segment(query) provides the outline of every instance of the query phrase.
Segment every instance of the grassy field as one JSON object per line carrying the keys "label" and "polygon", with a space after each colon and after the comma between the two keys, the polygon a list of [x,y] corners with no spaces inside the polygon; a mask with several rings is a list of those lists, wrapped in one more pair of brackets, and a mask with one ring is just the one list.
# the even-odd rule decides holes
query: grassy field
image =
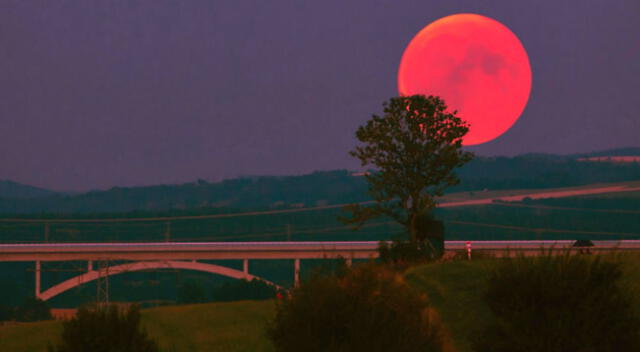
{"label": "grassy field", "polygon": [[[498,261],[497,259],[485,259],[474,261],[457,261],[440,264],[429,264],[410,269],[406,274],[407,281],[414,287],[426,293],[440,317],[448,335],[449,335],[457,352],[472,352],[470,343],[474,336],[479,333],[494,320],[494,316],[484,301],[483,296],[486,289],[486,279]],[[621,261],[624,274],[620,283],[631,297],[635,298],[636,311],[640,312],[640,262],[640,254],[618,253],[606,256],[607,260]]]}
{"label": "grassy field", "polygon": [[[243,351],[273,351],[265,335],[265,325],[273,313],[274,305],[272,301],[243,301],[228,303],[217,303],[166,307],[143,310],[143,323],[150,335],[159,340],[162,350],[168,352]],[[61,322],[47,321],[48,322],[22,323],[0,326],[0,351],[23,352],[33,352],[46,351],[47,342],[57,340],[62,328]]]}
{"label": "grassy field", "polygon": [[407,281],[414,287],[426,293],[432,305],[438,312],[441,320],[454,345],[455,350],[459,352],[470,351],[469,338],[492,320],[492,314],[482,299],[482,293],[485,287],[485,278],[490,269],[492,262],[491,260],[469,262],[465,261],[458,261],[442,264],[426,265],[410,269],[406,275]]}
{"label": "grassy field", "polygon": [[[162,241],[169,239],[176,241],[240,241],[325,240],[373,240],[390,239],[402,231],[400,227],[387,220],[381,220],[367,225],[360,231],[354,231],[337,220],[337,216],[345,216],[341,208],[327,208],[310,211],[298,208],[298,212],[254,215],[237,217],[237,215],[220,218],[202,219],[162,220],[84,223],[80,222],[52,223],[45,225],[46,221],[30,222],[0,221],[0,242],[42,242],[46,238],[52,242],[138,241]],[[627,181],[629,182],[602,183],[571,187],[527,189],[496,190],[448,193],[438,200],[442,203],[472,201],[555,192],[575,193],[574,196],[579,197],[580,193],[601,188],[616,187],[635,188],[640,187],[640,181]],[[604,194],[588,195],[599,197],[603,196],[620,197],[635,195],[640,192],[627,191]],[[449,237],[457,235],[449,230]],[[464,215],[465,209],[456,211]],[[446,223],[449,218],[442,216]],[[545,222],[536,223],[540,227]],[[220,211],[215,209],[209,209],[213,212]]]}
{"label": "grassy field", "polygon": [[[265,335],[265,325],[273,314],[274,306],[272,301],[244,301],[229,303],[218,303],[154,308],[143,311],[143,323],[150,334],[158,339],[164,351],[273,351]],[[406,271],[407,283],[428,295],[433,307],[439,315],[453,346],[451,351],[470,352],[470,340],[494,319],[483,299],[486,283],[485,279],[496,263],[497,258],[471,261],[456,261],[424,265]],[[47,342],[56,340],[61,330],[61,322],[40,322],[0,326],[0,351],[30,352],[45,351]],[[620,254],[614,260],[622,261],[624,272],[622,284],[634,298],[640,296],[640,255]],[[636,302],[636,307],[640,312],[640,298]]]}
{"label": "grassy field", "polygon": [[[585,191],[587,192],[594,189],[610,187],[616,187],[635,188],[640,187],[640,181],[628,181],[624,182],[600,183],[569,187],[543,188],[523,189],[496,190],[478,191],[468,192],[470,191],[449,193],[440,198],[440,202],[454,202],[492,198],[496,198],[534,194],[538,193],[561,192],[575,191],[577,194],[581,191]],[[615,192],[611,193],[603,193],[607,195],[622,196],[628,196],[631,192]],[[601,194],[597,194],[599,197]]]}

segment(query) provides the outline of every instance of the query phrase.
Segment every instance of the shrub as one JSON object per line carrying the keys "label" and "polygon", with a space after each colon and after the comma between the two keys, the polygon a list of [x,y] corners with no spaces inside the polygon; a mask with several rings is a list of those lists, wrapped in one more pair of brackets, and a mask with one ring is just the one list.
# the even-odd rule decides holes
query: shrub
{"label": "shrub", "polygon": [[390,245],[384,241],[380,241],[378,248],[379,256],[380,261],[386,264],[391,264],[403,266],[404,265],[420,263],[436,259],[438,255],[434,253],[434,249],[425,242],[419,242],[403,241],[395,240]]}
{"label": "shrub", "polygon": [[225,283],[213,290],[213,301],[226,301],[249,300],[261,300],[275,298],[277,290],[274,286],[270,285],[263,281],[254,278],[252,281],[242,280],[236,280]]}
{"label": "shrub", "polygon": [[196,303],[202,303],[208,301],[205,289],[201,283],[197,281],[193,280],[188,280],[180,285],[177,294],[177,299],[179,303],[191,304]]}
{"label": "shrub", "polygon": [[29,297],[24,300],[22,304],[15,308],[15,319],[18,321],[30,322],[44,320],[49,320],[53,318],[50,313],[50,309],[47,303],[39,299],[31,297]]}
{"label": "shrub", "polygon": [[[489,251],[477,250],[472,251],[471,260],[476,260],[493,259],[497,256]],[[469,260],[467,250],[456,250],[452,255],[448,256],[448,259],[453,260]],[[509,254],[506,250],[504,256],[506,256]]]}
{"label": "shrub", "polygon": [[440,351],[441,347],[441,336],[439,330],[431,323],[427,309],[428,305],[426,299],[409,288],[400,276],[385,268],[377,267],[370,264],[357,267],[341,276],[331,275],[316,275],[293,290],[290,297],[277,302],[275,319],[268,326],[268,334],[278,351]]}
{"label": "shrub", "polygon": [[8,321],[14,319],[14,310],[12,307],[5,305],[0,304],[0,322],[4,321]]}
{"label": "shrub", "polygon": [[140,311],[138,306],[133,305],[125,310],[121,310],[115,305],[105,307],[95,308],[80,307],[74,318],[63,323],[62,341],[57,348],[49,345],[49,352],[84,352],[88,351],[97,352],[155,352],[159,351],[156,341],[150,338],[140,326]]}
{"label": "shrub", "polygon": [[630,300],[617,284],[622,272],[618,263],[604,260],[600,257],[575,256],[568,253],[554,256],[550,253],[544,256],[531,258],[520,257],[503,259],[489,277],[486,301],[497,318],[474,343],[474,350],[499,352],[504,351],[631,351],[640,349],[640,320]]}

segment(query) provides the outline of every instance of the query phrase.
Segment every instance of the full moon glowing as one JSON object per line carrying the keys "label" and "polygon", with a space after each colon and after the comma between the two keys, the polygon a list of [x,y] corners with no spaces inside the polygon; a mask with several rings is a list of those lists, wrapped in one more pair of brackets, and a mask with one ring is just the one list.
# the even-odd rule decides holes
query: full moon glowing
{"label": "full moon glowing", "polygon": [[450,110],[458,110],[457,115],[470,124],[470,130],[463,140],[463,145],[475,145],[493,140],[508,130],[517,120],[523,112],[529,97],[531,86],[531,70],[527,53],[518,38],[506,26],[491,18],[474,14],[455,14],[436,20],[421,30],[411,41],[405,50],[399,67],[398,84],[400,94],[405,96],[419,94],[439,96],[444,99]]}

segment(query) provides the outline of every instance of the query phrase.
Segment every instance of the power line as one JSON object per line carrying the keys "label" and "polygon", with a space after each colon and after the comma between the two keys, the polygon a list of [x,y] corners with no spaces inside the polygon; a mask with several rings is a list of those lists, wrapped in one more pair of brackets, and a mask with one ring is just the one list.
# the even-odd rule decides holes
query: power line
{"label": "power line", "polygon": [[493,224],[473,222],[463,221],[444,221],[446,222],[454,224],[466,225],[482,227],[498,228],[526,232],[533,232],[556,233],[569,233],[580,234],[603,235],[626,236],[640,236],[640,234],[636,233],[607,232],[593,231],[569,230],[546,228],[532,228],[509,225]]}
{"label": "power line", "polygon": [[[0,218],[0,223],[76,223],[113,223],[136,222],[145,222],[168,221],[204,219],[214,219],[253,216],[280,214],[315,211],[320,210],[341,208],[352,203],[347,204],[340,204],[325,206],[304,208],[288,209],[265,211],[259,211],[238,213],[202,215],[182,216],[158,217],[134,218],[114,218],[92,219],[49,219],[9,218]],[[371,203],[374,201],[358,203],[361,204]]]}
{"label": "power line", "polygon": [[[137,222],[175,221],[182,220],[211,219],[282,214],[314,211],[341,208],[354,203],[344,203],[332,205],[305,208],[287,209],[264,211],[259,211],[240,213],[182,216],[149,217],[135,218],[113,218],[91,219],[82,219],[30,218],[0,218],[0,223],[114,223]],[[439,204],[442,207],[483,205],[496,204],[491,201],[504,199],[505,197],[495,197],[482,199],[444,202]],[[587,190],[591,192],[576,195],[591,195],[606,192],[606,193],[617,192],[627,192],[640,190],[640,187],[625,188],[620,186],[600,189]],[[566,193],[570,191],[556,189],[555,191],[529,194],[523,194],[516,197],[522,197],[533,196],[543,194],[556,195],[556,198],[567,197]],[[372,201],[356,202],[361,205],[376,203],[373,199]]]}
{"label": "power line", "polygon": [[494,202],[489,205],[512,207],[518,207],[539,209],[552,210],[559,210],[578,211],[591,212],[608,213],[631,214],[640,214],[640,210],[611,209],[601,209],[581,208],[571,207],[551,206],[530,204],[514,203],[498,202]]}
{"label": "power line", "polygon": [[[211,236],[185,237],[173,237],[174,241],[192,241],[213,240],[211,241],[222,240],[242,239],[251,238],[265,238],[277,236],[287,236],[288,232],[284,229],[274,229],[269,232],[250,233],[222,236]],[[350,230],[354,230],[353,226],[322,227],[319,227],[304,227],[301,229],[292,228],[291,235],[304,234],[316,234]],[[379,227],[386,225],[392,225],[397,223],[391,221],[382,222],[370,223],[362,225],[361,228]],[[4,243],[40,243],[43,241],[30,241],[9,240],[0,242]],[[158,242],[158,239],[150,239],[148,240],[143,240],[125,241],[119,240],[114,242]],[[77,241],[66,241],[56,240],[56,242],[65,243],[73,243]],[[113,242],[100,240],[94,242],[106,243]]]}

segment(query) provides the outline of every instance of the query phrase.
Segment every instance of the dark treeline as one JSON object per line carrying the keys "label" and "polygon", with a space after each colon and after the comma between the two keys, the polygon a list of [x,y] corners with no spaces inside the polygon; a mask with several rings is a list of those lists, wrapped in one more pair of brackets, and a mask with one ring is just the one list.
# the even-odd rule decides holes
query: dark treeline
{"label": "dark treeline", "polygon": [[[18,213],[25,217],[84,217],[89,218],[174,216],[242,212],[253,210],[282,209],[348,203],[367,199],[365,179],[343,171],[331,171],[302,176],[244,178],[215,183],[201,181],[184,185],[126,188],[75,195],[60,195],[23,199],[0,199],[0,210],[8,216]],[[354,231],[336,220],[342,209],[331,208],[318,211],[211,219],[111,223],[24,223],[0,222],[0,242],[83,241],[151,241],[174,240],[239,241],[274,240],[374,240],[404,238],[401,228],[383,219],[377,224]],[[640,192],[623,194],[528,201],[517,204],[496,204],[485,206],[437,209],[436,217],[444,221],[446,240],[519,239],[638,239],[640,232]],[[601,162],[580,162],[564,157],[531,155],[513,158],[479,158],[460,171],[463,183],[451,191],[461,191],[572,186],[600,182],[640,180],[640,164],[616,164]],[[230,279],[204,273],[163,270],[156,272],[140,272],[117,275],[110,279],[112,299],[142,302],[184,302],[203,299],[227,299],[238,294]],[[0,301],[16,306],[34,292],[34,263],[0,263]],[[293,279],[293,261],[251,261],[250,273],[288,287]],[[77,275],[79,270],[86,270],[86,263],[43,263],[43,289]],[[96,291],[95,283],[89,283],[52,299],[53,306],[73,306],[95,300]],[[241,261],[211,262],[242,270]],[[314,265],[313,261],[302,261],[303,275]],[[606,232],[600,235],[582,234],[575,231]],[[519,229],[500,228],[513,225]]]}
{"label": "dark treeline", "polygon": [[603,162],[587,162],[544,155],[530,155],[511,158],[502,157],[492,158],[479,158],[472,161],[460,169],[458,173],[461,179],[460,185],[452,188],[448,192],[481,190],[485,188],[491,190],[520,189],[528,189],[575,186],[605,182],[616,182],[640,180],[640,163],[619,164]]}
{"label": "dark treeline", "polygon": [[[582,239],[597,240],[640,239],[640,192],[632,192],[598,196],[546,199],[509,203],[496,203],[486,206],[436,209],[437,217],[444,221],[446,228],[446,238],[450,240],[527,240]],[[518,229],[502,228],[500,226],[512,226]],[[483,226],[479,224],[488,224],[492,226]],[[549,228],[556,231],[544,231]]]}
{"label": "dark treeline", "polygon": [[[357,202],[369,200],[366,180],[345,170],[317,172],[308,175],[275,177],[269,176],[246,177],[211,183],[201,180],[180,185],[165,185],[142,187],[117,187],[104,191],[94,191],[77,195],[60,194],[48,195],[40,193],[38,197],[24,198],[12,197],[11,187],[0,188],[0,214],[7,216],[24,215],[51,216],[70,215],[88,217],[112,216],[124,213],[128,218],[143,215],[161,215],[168,212],[189,215],[207,213],[216,213],[252,209],[272,209],[298,207],[310,207]],[[605,182],[616,182],[640,180],[640,163],[578,162],[575,156],[531,155],[509,158],[505,157],[477,158],[460,169],[461,184],[450,189],[449,192],[509,189],[563,187]],[[633,152],[640,156],[640,150],[625,150],[619,153],[626,154]]]}
{"label": "dark treeline", "polygon": [[[519,203],[510,203],[454,208],[436,209],[436,216],[444,221],[446,240],[500,240],[566,239],[573,240],[640,239],[640,192],[558,199],[530,200]],[[342,227],[335,219],[340,209],[288,214],[280,214],[251,218],[234,218],[179,221],[171,223],[172,239],[233,240],[288,240],[288,227],[292,240],[372,240],[405,238],[400,228],[390,224],[363,228],[357,231]],[[210,274],[185,271],[160,270],[153,272],[135,272],[112,276],[110,288],[113,301],[162,302],[174,303],[217,299],[244,298],[238,293],[247,287],[237,290],[233,280]],[[165,224],[161,222],[156,224],[59,224],[50,226],[50,239],[54,241],[120,239],[125,240],[162,239]],[[0,302],[17,306],[27,296],[34,293],[34,263],[0,263]],[[293,260],[256,260],[250,262],[250,273],[287,287],[293,282]],[[72,277],[86,270],[86,262],[47,262],[43,264],[42,287],[45,289]],[[54,298],[51,303],[55,307],[73,306],[95,300],[97,286],[91,282]],[[5,240],[25,240],[27,234],[34,240],[42,240],[43,232],[42,224],[32,225],[8,224],[0,232]],[[325,260],[303,260],[302,265],[303,276]],[[242,262],[230,260],[210,262],[242,270]],[[596,235],[575,231],[608,233]],[[499,226],[514,226],[519,229],[503,228]],[[552,232],[543,229],[561,230]],[[235,233],[238,237],[228,238]]]}

